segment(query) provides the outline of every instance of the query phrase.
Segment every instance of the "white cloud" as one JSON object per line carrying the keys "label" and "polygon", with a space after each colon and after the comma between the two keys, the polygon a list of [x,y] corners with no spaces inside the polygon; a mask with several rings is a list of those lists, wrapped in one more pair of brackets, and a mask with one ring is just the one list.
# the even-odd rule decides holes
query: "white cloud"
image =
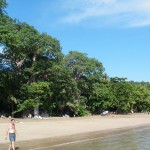
{"label": "white cloud", "polygon": [[102,25],[116,25],[130,27],[146,26],[150,25],[150,0],[75,0],[71,1],[69,0],[65,0],[65,2],[62,7],[63,11],[65,12],[65,16],[63,16],[61,21],[66,24],[77,24],[86,22],[87,23],[92,21],[94,25],[94,21]]}

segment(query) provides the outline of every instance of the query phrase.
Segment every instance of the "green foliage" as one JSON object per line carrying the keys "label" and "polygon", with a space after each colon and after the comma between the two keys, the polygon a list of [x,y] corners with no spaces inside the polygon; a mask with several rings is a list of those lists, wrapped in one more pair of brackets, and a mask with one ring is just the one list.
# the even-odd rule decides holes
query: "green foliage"
{"label": "green foliage", "polygon": [[81,96],[80,99],[76,100],[75,99],[72,103],[68,102],[67,105],[72,111],[73,113],[74,111],[74,115],[77,116],[84,116],[89,114],[89,110],[88,112],[86,102],[87,101],[86,97]]}
{"label": "green foliage", "polygon": [[99,62],[95,59],[92,59],[88,58],[86,54],[75,51],[70,51],[68,55],[66,55],[64,59],[65,63],[66,66],[72,71],[72,75],[74,79],[78,82],[80,79],[85,78],[94,77],[94,75],[98,75],[95,77],[98,79],[100,79],[102,74],[104,70],[104,69],[102,65],[103,64]]}
{"label": "green foliage", "polygon": [[12,112],[12,114],[15,114],[22,111],[27,110],[31,110],[38,106],[41,106],[43,104],[38,101],[35,101],[35,99],[28,99],[26,100],[21,104],[18,105],[18,109]]}
{"label": "green foliage", "polygon": [[79,116],[83,116],[90,113],[98,114],[105,110],[112,111],[118,113],[129,113],[133,110],[136,112],[150,111],[150,83],[146,82],[130,82],[123,78],[116,77],[114,78],[109,78],[105,72],[102,63],[93,58],[89,58],[87,54],[76,51],[71,51],[65,57],[61,51],[62,49],[59,41],[46,33],[40,33],[32,26],[9,17],[4,10],[6,8],[7,4],[5,0],[0,0],[0,45],[3,51],[0,55],[0,62],[2,65],[7,64],[10,68],[6,70],[0,69],[0,109],[8,113],[16,113],[26,111],[33,111],[35,107],[39,107],[41,111],[46,111],[51,115],[55,115],[60,116],[66,113],[72,116],[76,115]]}
{"label": "green foliage", "polygon": [[4,12],[4,7],[5,9],[7,5],[6,0],[0,0],[0,14],[1,16]]}
{"label": "green foliage", "polygon": [[48,82],[35,82],[28,85],[23,85],[21,91],[22,95],[21,93],[22,99],[22,103],[19,104],[18,107],[17,111],[13,112],[15,113],[28,109],[32,109],[38,106],[42,106],[47,104],[43,103],[46,102],[47,98],[52,94],[50,90],[50,83]]}

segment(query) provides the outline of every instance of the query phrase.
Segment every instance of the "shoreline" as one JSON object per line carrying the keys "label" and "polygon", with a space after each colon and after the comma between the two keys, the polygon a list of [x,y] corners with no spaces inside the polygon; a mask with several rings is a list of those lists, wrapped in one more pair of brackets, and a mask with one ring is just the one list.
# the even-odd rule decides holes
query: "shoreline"
{"label": "shoreline", "polygon": [[[113,134],[118,133],[125,131],[133,130],[135,128],[139,128],[143,127],[148,126],[150,125],[150,115],[144,114],[133,114],[129,115],[121,115],[99,116],[95,116],[76,118],[62,118],[53,117],[49,119],[44,120],[28,119],[16,119],[20,121],[16,124],[18,133],[17,136],[16,146],[20,147],[22,149],[20,150],[25,150],[33,148],[48,146],[56,145],[64,143],[90,139],[94,138]],[[0,138],[0,147],[2,147],[2,150],[8,148],[8,145],[9,141],[4,140],[4,136],[6,127],[7,123],[5,123],[9,120],[1,121],[1,118],[0,121],[0,133],[1,131]]]}
{"label": "shoreline", "polygon": [[[132,131],[134,129],[140,129],[146,127],[148,127],[149,123],[148,125],[144,125],[133,127],[121,128],[105,130],[100,131],[90,132],[78,134],[71,135],[65,136],[56,137],[52,138],[48,138],[36,139],[21,141],[16,142],[16,150],[40,150],[46,148],[55,148],[61,146],[72,144],[76,144],[84,142],[91,141],[98,139],[102,139],[108,137],[109,135],[109,137],[113,136],[112,137],[116,135],[121,134]],[[1,144],[0,145],[1,150],[6,150],[8,147],[8,142],[7,144],[5,143]]]}

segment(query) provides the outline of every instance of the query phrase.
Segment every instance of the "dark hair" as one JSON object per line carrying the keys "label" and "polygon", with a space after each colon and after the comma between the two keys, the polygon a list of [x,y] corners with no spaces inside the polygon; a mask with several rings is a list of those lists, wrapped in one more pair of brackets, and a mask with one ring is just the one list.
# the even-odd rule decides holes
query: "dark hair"
{"label": "dark hair", "polygon": [[11,119],[11,123],[13,121],[15,121],[15,119]]}

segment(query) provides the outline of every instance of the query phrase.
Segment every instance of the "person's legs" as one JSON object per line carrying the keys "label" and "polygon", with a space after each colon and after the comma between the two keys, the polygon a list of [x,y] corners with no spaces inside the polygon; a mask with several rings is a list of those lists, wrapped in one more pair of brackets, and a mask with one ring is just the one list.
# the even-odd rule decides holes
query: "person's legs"
{"label": "person's legs", "polygon": [[9,149],[7,150],[12,150],[12,143],[10,141]]}
{"label": "person's legs", "polygon": [[10,143],[9,150],[15,150],[15,143],[16,137],[15,133],[10,133],[9,135]]}
{"label": "person's legs", "polygon": [[12,150],[15,150],[15,143],[16,142],[12,141]]}

